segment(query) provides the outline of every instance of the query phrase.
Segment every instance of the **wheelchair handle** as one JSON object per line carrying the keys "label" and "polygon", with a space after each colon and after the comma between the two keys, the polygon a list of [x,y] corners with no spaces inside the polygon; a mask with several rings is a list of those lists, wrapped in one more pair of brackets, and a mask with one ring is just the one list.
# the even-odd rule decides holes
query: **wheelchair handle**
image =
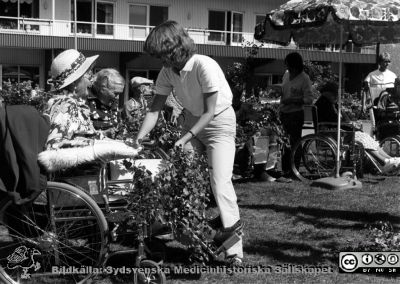
{"label": "wheelchair handle", "polygon": [[141,145],[145,148],[152,148],[156,147],[157,144],[155,140],[144,140],[146,141],[142,141]]}

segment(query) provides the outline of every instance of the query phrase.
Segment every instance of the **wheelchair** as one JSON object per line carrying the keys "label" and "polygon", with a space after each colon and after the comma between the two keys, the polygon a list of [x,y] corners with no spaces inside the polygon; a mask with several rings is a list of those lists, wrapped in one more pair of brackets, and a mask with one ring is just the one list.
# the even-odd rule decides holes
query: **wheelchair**
{"label": "wheelchair", "polygon": [[[50,175],[47,187],[29,204],[17,206],[9,199],[0,200],[0,282],[9,284],[22,283],[41,283],[50,279],[58,283],[84,283],[97,274],[113,276],[116,272],[107,264],[110,259],[125,254],[135,254],[128,270],[120,273],[134,283],[166,283],[166,277],[159,264],[165,257],[164,244],[152,235],[150,224],[144,220],[139,220],[128,208],[128,203],[124,196],[113,193],[112,186],[131,184],[131,179],[110,180],[110,164],[99,160]],[[131,249],[110,250],[111,246],[123,243],[129,239]],[[165,158],[167,154],[160,149],[153,149],[151,158]],[[121,226],[128,220],[134,224],[127,230]],[[143,269],[134,272],[134,267]]]}
{"label": "wheelchair", "polygon": [[395,88],[388,88],[380,93],[378,98],[375,99],[370,112],[371,119],[374,123],[374,133],[382,148],[386,153],[393,157],[400,157],[400,112],[399,108],[400,98],[400,94],[397,93]]}
{"label": "wheelchair", "polygon": [[[9,199],[1,199],[0,207],[0,282],[9,284],[24,283],[42,283],[50,280],[57,283],[84,283],[99,274],[111,276],[116,272],[108,263],[113,258],[119,258],[127,253],[135,256],[128,261],[133,263],[128,266],[124,263],[124,272],[119,271],[124,282],[135,283],[166,283],[166,277],[161,265],[165,257],[165,241],[152,232],[153,227],[149,219],[129,209],[126,197],[118,192],[123,191],[126,186],[132,186],[132,177],[122,176],[112,180],[110,162],[97,161],[68,169],[60,174],[52,175],[47,187],[29,204],[18,206]],[[205,261],[215,260],[240,239],[241,231],[236,232],[221,245],[214,244],[211,236],[206,235],[202,232],[194,232],[189,225],[182,221],[177,229],[172,230],[172,240],[179,240],[179,233],[199,240],[200,249],[210,257]],[[153,143],[146,143],[150,148],[145,158],[167,159],[168,155]],[[130,195],[130,200],[135,200],[134,196]]]}
{"label": "wheelchair", "polygon": [[[310,106],[305,106],[305,123],[311,123],[313,126],[314,133],[303,136],[292,150],[291,159],[291,163],[292,171],[298,179],[305,182],[325,177],[334,176],[337,164],[337,123],[322,123],[318,122],[317,111],[317,107],[313,105]],[[364,150],[363,146],[355,141],[355,134],[356,128],[351,124],[342,124],[344,129],[341,130],[340,153],[340,168],[339,170],[341,174],[357,175],[359,177],[363,177],[363,170]]]}

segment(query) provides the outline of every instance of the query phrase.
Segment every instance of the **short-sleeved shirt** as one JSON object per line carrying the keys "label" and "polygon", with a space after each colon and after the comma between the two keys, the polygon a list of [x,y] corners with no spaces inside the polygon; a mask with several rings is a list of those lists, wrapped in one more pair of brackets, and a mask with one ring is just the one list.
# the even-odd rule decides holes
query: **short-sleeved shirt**
{"label": "short-sleeved shirt", "polygon": [[396,74],[391,71],[387,69],[383,72],[378,69],[368,74],[364,81],[368,82],[370,89],[372,101],[373,101],[379,96],[382,91],[387,89],[388,88],[392,88],[394,87],[395,79],[397,78]]}
{"label": "short-sleeved shirt", "polygon": [[216,61],[207,56],[194,54],[187,62],[181,71],[177,74],[170,68],[163,67],[158,76],[155,90],[156,94],[168,96],[173,89],[177,97],[185,109],[195,116],[199,116],[203,114],[204,110],[204,94],[207,93],[217,92],[217,98],[215,114],[217,114],[229,107],[232,103],[232,93],[228,83],[222,70]]}
{"label": "short-sleeved shirt", "polygon": [[[305,104],[312,104],[313,100],[312,86],[311,81],[309,77],[305,72],[302,72],[290,81],[289,77],[289,73],[290,72],[286,71],[283,77],[282,88],[282,96],[281,100],[289,98],[302,98]],[[280,104],[280,112],[287,113],[294,112],[303,110],[303,104]]]}

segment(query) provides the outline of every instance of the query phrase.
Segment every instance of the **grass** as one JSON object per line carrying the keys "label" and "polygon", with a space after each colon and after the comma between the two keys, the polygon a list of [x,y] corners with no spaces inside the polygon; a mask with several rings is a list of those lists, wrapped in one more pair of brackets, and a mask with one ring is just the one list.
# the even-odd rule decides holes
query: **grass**
{"label": "grass", "polygon": [[[313,265],[329,267],[333,272],[322,274],[288,273],[246,274],[203,274],[200,279],[168,279],[170,283],[276,283],[394,283],[396,279],[388,276],[360,274],[343,274],[338,272],[339,252],[363,250],[371,244],[370,227],[378,222],[390,222],[398,232],[400,218],[399,203],[400,196],[399,191],[400,181],[399,177],[382,177],[367,176],[362,180],[363,185],[362,189],[343,190],[329,190],[318,188],[313,188],[306,184],[299,182],[295,182],[288,184],[249,181],[235,184],[242,219],[245,223],[244,250],[245,265],[255,266],[260,265],[269,266],[274,269],[279,266],[300,265],[309,266]],[[109,280],[103,279],[97,283],[105,284],[113,283]],[[174,254],[173,249],[169,253]],[[176,250],[176,254],[182,253]]]}

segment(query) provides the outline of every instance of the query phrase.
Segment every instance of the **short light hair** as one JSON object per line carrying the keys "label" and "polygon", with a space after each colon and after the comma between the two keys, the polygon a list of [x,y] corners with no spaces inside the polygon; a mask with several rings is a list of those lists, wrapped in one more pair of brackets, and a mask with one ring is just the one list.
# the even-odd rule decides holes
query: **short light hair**
{"label": "short light hair", "polygon": [[382,62],[386,61],[390,62],[391,61],[391,57],[389,53],[388,52],[384,52],[380,54],[379,53],[378,62]]}
{"label": "short light hair", "polygon": [[125,80],[122,76],[116,69],[110,68],[106,68],[99,71],[94,75],[93,88],[98,92],[104,89],[108,89],[107,90],[112,92],[113,93],[122,93],[124,89],[125,85]]}

